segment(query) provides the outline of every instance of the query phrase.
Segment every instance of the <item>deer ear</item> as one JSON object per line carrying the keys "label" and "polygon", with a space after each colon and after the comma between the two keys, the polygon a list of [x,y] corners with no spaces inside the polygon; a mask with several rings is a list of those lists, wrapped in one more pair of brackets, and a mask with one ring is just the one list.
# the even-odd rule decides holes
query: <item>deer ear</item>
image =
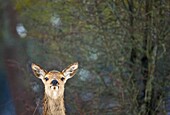
{"label": "deer ear", "polygon": [[39,66],[35,64],[33,64],[31,65],[32,69],[32,70],[35,76],[41,79],[44,78],[44,77],[47,72],[48,71],[44,70]]}
{"label": "deer ear", "polygon": [[75,75],[76,71],[78,68],[78,62],[75,63],[70,65],[62,71],[63,75],[65,76],[66,80],[73,77]]}

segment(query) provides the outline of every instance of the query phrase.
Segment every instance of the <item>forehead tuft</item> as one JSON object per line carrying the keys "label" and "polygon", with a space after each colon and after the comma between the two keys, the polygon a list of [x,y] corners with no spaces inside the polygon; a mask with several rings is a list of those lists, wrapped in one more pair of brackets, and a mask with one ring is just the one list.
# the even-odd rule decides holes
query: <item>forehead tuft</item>
{"label": "forehead tuft", "polygon": [[49,72],[46,74],[46,76],[51,77],[63,77],[63,74],[60,72],[56,70],[53,70]]}

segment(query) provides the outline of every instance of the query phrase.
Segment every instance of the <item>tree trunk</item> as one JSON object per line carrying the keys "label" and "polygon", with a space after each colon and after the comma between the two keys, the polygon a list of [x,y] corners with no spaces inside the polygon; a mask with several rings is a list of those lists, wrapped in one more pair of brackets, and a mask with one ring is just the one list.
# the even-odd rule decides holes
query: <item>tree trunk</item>
{"label": "tree trunk", "polygon": [[35,108],[35,104],[33,101],[33,97],[31,92],[27,89],[26,84],[29,84],[28,81],[25,81],[23,67],[25,67],[26,63],[26,56],[25,47],[23,47],[22,40],[17,38],[18,37],[16,31],[17,18],[16,17],[16,12],[13,8],[12,3],[10,0],[5,0],[1,3],[3,3],[2,8],[2,22],[1,20],[3,35],[2,34],[3,42],[3,51],[2,55],[3,57],[4,63],[3,67],[7,74],[7,80],[10,89],[10,93],[12,97],[15,108],[16,114],[19,115],[32,115],[36,107]]}

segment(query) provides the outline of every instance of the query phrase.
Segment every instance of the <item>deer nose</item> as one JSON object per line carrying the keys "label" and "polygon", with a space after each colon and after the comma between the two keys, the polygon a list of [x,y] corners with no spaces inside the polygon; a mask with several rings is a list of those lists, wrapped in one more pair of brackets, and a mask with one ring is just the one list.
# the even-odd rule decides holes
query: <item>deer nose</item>
{"label": "deer nose", "polygon": [[54,86],[56,86],[58,83],[58,81],[56,80],[54,80],[50,83]]}

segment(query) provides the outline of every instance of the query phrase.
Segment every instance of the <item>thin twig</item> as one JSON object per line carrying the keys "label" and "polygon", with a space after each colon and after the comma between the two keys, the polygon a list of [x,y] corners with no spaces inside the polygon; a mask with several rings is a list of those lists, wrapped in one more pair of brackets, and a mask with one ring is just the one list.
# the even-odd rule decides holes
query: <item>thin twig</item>
{"label": "thin twig", "polygon": [[39,105],[39,100],[38,103],[33,113],[33,115],[35,115],[36,112]]}

